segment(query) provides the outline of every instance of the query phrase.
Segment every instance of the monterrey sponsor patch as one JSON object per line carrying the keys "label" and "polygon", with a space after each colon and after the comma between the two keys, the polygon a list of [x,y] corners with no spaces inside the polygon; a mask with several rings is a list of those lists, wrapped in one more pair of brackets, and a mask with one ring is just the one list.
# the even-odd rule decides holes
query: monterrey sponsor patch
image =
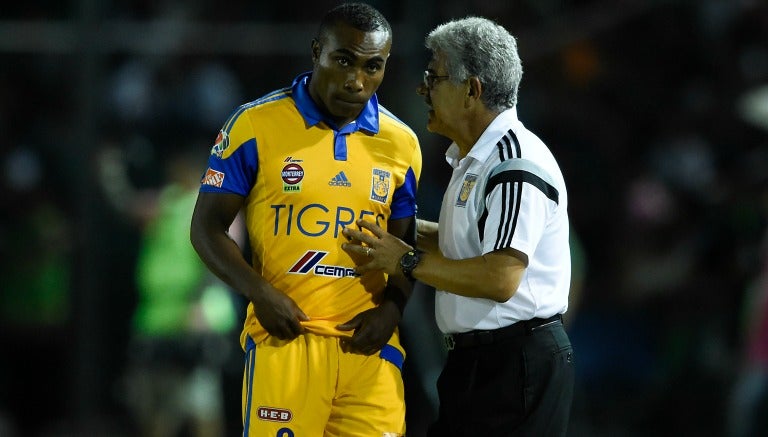
{"label": "monterrey sponsor patch", "polygon": [[391,175],[389,171],[374,168],[372,171],[372,182],[370,199],[382,203],[386,203],[390,187],[390,177]]}
{"label": "monterrey sponsor patch", "polygon": [[290,410],[278,408],[260,406],[257,410],[257,415],[260,420],[278,422],[290,422],[292,419],[292,414]]}
{"label": "monterrey sponsor patch", "polygon": [[221,172],[208,168],[206,172],[201,181],[202,184],[216,187],[221,189],[225,175],[225,173]]}
{"label": "monterrey sponsor patch", "polygon": [[304,169],[298,164],[293,162],[284,166],[281,172],[281,178],[283,182],[283,192],[296,192],[301,191],[301,184],[300,184],[304,177]]}

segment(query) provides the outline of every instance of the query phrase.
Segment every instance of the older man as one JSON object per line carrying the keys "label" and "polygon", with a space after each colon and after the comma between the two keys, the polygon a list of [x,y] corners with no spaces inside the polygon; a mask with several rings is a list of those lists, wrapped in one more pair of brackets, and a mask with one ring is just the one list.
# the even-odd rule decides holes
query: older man
{"label": "older man", "polygon": [[522,124],[516,113],[517,91],[523,73],[515,38],[501,26],[484,18],[470,17],[438,26],[425,39],[432,56],[418,91],[429,107],[428,129],[453,140],[445,156],[452,169],[452,177],[443,198],[438,224],[418,220],[418,250],[365,219],[357,222],[362,231],[349,227],[343,233],[352,240],[342,247],[350,254],[368,256],[356,269],[361,274],[376,270],[421,281],[436,288],[436,314],[438,327],[444,332],[449,350],[447,360],[438,382],[440,405],[437,421],[430,429],[429,436],[565,436],[572,401],[574,378],[572,346],[562,324],[562,314],[567,310],[570,276],[568,201],[564,180],[556,160],[545,144]]}

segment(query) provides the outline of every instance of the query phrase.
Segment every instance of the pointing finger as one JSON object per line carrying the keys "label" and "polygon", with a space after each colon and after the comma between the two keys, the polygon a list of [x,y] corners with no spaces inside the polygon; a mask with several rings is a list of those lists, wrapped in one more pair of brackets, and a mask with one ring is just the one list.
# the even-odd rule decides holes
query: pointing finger
{"label": "pointing finger", "polygon": [[385,235],[385,231],[375,223],[367,220],[360,219],[355,223],[360,227],[366,229],[373,233],[376,237],[380,238]]}
{"label": "pointing finger", "polygon": [[348,227],[343,229],[342,233],[347,237],[365,243],[369,244],[373,242],[374,238],[369,235],[364,233],[364,232],[353,229]]}
{"label": "pointing finger", "polygon": [[345,252],[352,254],[367,255],[369,247],[365,247],[358,244],[343,243],[341,247]]}

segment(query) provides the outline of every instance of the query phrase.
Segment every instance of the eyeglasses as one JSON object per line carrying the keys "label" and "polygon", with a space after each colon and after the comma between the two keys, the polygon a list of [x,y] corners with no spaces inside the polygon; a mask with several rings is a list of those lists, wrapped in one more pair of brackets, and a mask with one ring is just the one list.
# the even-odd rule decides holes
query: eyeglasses
{"label": "eyeglasses", "polygon": [[442,79],[446,79],[450,77],[449,75],[435,75],[425,70],[423,76],[423,83],[426,88],[430,91],[434,86],[436,81]]}

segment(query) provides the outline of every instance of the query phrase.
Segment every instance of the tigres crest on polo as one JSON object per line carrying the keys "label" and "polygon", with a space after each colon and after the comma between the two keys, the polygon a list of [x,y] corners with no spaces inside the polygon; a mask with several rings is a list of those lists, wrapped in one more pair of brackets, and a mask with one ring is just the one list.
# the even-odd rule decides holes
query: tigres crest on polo
{"label": "tigres crest on polo", "polygon": [[[383,273],[372,273],[359,277],[354,274],[354,261],[340,248],[344,238],[340,232],[360,218],[374,220],[384,228],[388,220],[415,216],[416,209],[415,194],[422,163],[417,139],[413,131],[380,105],[374,94],[357,120],[339,129],[324,117],[309,96],[307,86],[309,72],[296,77],[291,87],[276,91],[237,109],[224,124],[211,151],[208,168],[202,180],[201,191],[231,193],[245,196],[245,209],[254,266],[268,282],[294,299],[311,320],[303,324],[307,330],[322,335],[347,336],[351,333],[336,330],[335,326],[374,306],[373,297],[384,289],[386,278]],[[249,306],[241,341],[244,347],[248,337],[258,343],[267,335]]]}

